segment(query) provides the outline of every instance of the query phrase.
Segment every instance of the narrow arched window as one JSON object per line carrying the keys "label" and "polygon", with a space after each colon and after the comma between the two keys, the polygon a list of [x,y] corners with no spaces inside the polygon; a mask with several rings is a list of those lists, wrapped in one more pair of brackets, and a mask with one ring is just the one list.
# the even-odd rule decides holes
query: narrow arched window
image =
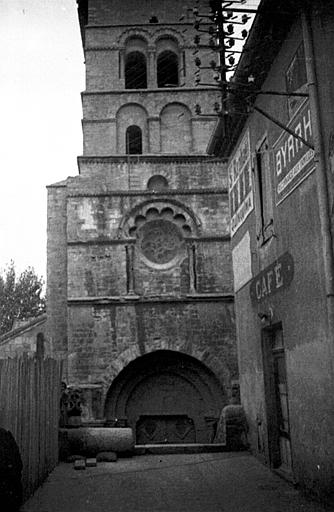
{"label": "narrow arched window", "polygon": [[158,87],[179,86],[178,65],[178,56],[174,52],[169,50],[165,50],[159,54],[157,61],[157,77]]}
{"label": "narrow arched window", "polygon": [[146,59],[145,55],[141,52],[137,51],[133,51],[127,54],[125,64],[125,88],[128,89],[147,88],[147,72]]}
{"label": "narrow arched window", "polygon": [[153,175],[148,181],[147,186],[148,190],[156,190],[154,191],[166,189],[168,188],[168,182],[166,178],[160,175]]}
{"label": "narrow arched window", "polygon": [[129,154],[142,154],[142,133],[141,128],[135,125],[131,125],[133,126],[128,127],[126,131],[126,153]]}
{"label": "narrow arched window", "polygon": [[36,354],[38,358],[42,358],[44,357],[45,349],[45,345],[44,334],[40,332],[37,334],[36,343]]}

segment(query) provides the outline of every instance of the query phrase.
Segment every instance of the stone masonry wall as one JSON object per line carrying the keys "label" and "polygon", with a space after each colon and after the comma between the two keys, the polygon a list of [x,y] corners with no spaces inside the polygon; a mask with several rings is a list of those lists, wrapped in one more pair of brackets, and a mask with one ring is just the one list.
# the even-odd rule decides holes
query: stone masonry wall
{"label": "stone masonry wall", "polygon": [[[121,370],[138,357],[154,351],[169,350],[193,356],[213,371],[224,391],[223,400],[228,400],[232,381],[238,377],[235,338],[226,169],[224,163],[206,156],[205,151],[217,118],[213,105],[219,98],[219,91],[203,86],[195,87],[194,78],[193,5],[171,0],[134,2],[130,0],[125,4],[115,0],[88,0],[88,27],[83,27],[86,65],[86,91],[82,94],[83,112],[84,156],[78,158],[79,175],[49,188],[48,255],[48,332],[58,353],[67,355],[68,367],[67,383],[81,387],[93,403],[93,393],[102,393],[99,408],[85,416],[90,420],[102,417],[105,394]],[[171,47],[178,57],[179,87],[157,88],[157,65],[159,52]],[[147,89],[125,89],[126,54],[132,51],[143,51],[147,66]],[[128,127],[138,125],[142,134],[142,154],[126,155],[126,135]],[[202,105],[203,117],[195,114],[195,103]],[[205,83],[212,80],[204,72],[202,78]],[[152,16],[158,16],[158,23],[149,22]],[[205,52],[203,64],[212,56]],[[184,14],[184,22],[177,21]]]}
{"label": "stone masonry wall", "polygon": [[196,303],[171,302],[141,303],[134,304],[92,305],[74,305],[69,308],[69,335],[70,373],[73,381],[84,384],[88,381],[93,384],[101,384],[106,393],[112,381],[125,366],[138,357],[155,350],[175,350],[191,355],[201,361],[213,371],[222,384],[227,395],[230,395],[230,381],[237,378],[237,369],[233,304],[229,302],[200,302]]}
{"label": "stone masonry wall", "polygon": [[47,226],[48,232],[47,255],[47,339],[51,346],[54,353],[63,356],[67,355],[67,250],[67,191],[64,183],[56,184],[48,189],[48,215]]}

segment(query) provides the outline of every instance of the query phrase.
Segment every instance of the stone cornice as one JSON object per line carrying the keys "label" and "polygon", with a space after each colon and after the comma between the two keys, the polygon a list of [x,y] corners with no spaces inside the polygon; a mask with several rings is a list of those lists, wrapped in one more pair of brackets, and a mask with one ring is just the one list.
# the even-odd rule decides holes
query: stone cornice
{"label": "stone cornice", "polygon": [[[126,95],[146,93],[144,94],[147,95],[152,93],[157,94],[157,93],[164,94],[172,92],[178,92],[176,93],[185,92],[192,92],[196,93],[201,92],[211,92],[216,94],[220,94],[219,90],[212,87],[182,87],[177,87],[152,88],[134,89],[120,89],[100,91],[82,91],[81,94],[82,97],[86,96],[107,95],[112,95],[119,94]],[[214,117],[218,117],[215,114]]]}
{"label": "stone cornice", "polygon": [[88,123],[95,124],[112,123],[116,123],[116,118],[107,118],[103,119],[83,119],[81,120],[82,124],[86,124]]}
{"label": "stone cornice", "polygon": [[[85,118],[81,120],[82,125],[87,124],[102,124],[115,123],[117,122],[116,118],[90,119]],[[190,117],[191,121],[194,122],[211,121],[211,120],[216,118],[216,117],[215,113],[211,115],[201,115],[200,118],[197,116]],[[156,116],[154,118],[153,116],[146,119],[149,121],[160,121],[160,118]]]}
{"label": "stone cornice", "polygon": [[[148,23],[124,24],[118,24],[98,25],[90,24],[85,26],[85,29],[95,29],[124,28],[130,28],[143,27],[148,28],[151,30],[157,27],[161,28],[165,27],[169,27],[173,28],[176,26],[189,26],[193,27],[193,21],[181,21],[183,22],[163,23],[156,23],[152,24]],[[203,21],[203,25],[210,25],[210,22]]]}
{"label": "stone cornice", "polygon": [[[89,246],[100,245],[104,246],[121,245],[126,245],[135,244],[137,240],[134,238],[123,239],[119,238],[113,239],[102,239],[80,240],[69,240],[67,243],[68,246]],[[230,235],[225,235],[218,236],[214,236],[192,237],[188,237],[184,239],[187,244],[192,244],[195,242],[207,243],[218,242],[226,243],[224,242],[230,242]]]}
{"label": "stone cornice", "polygon": [[226,160],[218,157],[213,157],[206,154],[191,154],[187,155],[167,154],[164,155],[160,154],[143,154],[139,155],[120,155],[98,156],[90,155],[92,156],[81,156],[77,157],[78,164],[83,163],[136,163],[141,162],[150,163],[166,163],[164,162],[173,163],[189,163],[200,162],[221,164],[226,162]]}
{"label": "stone cornice", "polygon": [[210,302],[234,302],[234,293],[218,293],[198,294],[194,293],[179,297],[171,296],[163,296],[143,297],[138,295],[134,295],[99,297],[68,297],[68,306],[82,306],[89,305],[93,306],[98,305],[102,306],[115,305],[122,305],[126,306],[130,304],[139,304],[176,303],[187,303]]}
{"label": "stone cornice", "polygon": [[[112,46],[108,45],[110,46],[96,46],[86,47],[84,50],[85,53],[90,52],[97,52],[101,51],[101,52],[105,51],[109,52],[110,51],[120,52],[119,51],[123,50],[123,46]],[[193,50],[196,49],[196,46],[192,44],[192,45],[187,44],[183,44],[181,45],[180,46],[180,50],[184,50],[189,49]]]}
{"label": "stone cornice", "polygon": [[186,189],[174,190],[159,191],[141,190],[122,190],[114,191],[116,190],[108,191],[96,192],[92,191],[88,192],[70,192],[67,196],[72,198],[79,197],[122,197],[127,196],[131,197],[136,196],[152,197],[157,198],[162,201],[166,200],[167,202],[170,196],[174,196],[211,195],[228,195],[228,191],[227,188],[208,188],[204,189],[202,188],[200,189],[192,189],[184,190]]}

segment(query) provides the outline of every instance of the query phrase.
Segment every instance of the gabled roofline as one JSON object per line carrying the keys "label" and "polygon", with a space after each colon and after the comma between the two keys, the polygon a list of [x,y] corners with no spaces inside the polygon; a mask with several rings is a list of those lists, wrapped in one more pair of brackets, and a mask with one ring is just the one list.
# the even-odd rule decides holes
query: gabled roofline
{"label": "gabled roofline", "polygon": [[45,312],[44,314],[40,315],[39,316],[29,320],[23,325],[21,326],[11,330],[1,336],[0,337],[0,345],[5,342],[31,329],[32,328],[37,326],[46,322],[47,318],[47,316]]}

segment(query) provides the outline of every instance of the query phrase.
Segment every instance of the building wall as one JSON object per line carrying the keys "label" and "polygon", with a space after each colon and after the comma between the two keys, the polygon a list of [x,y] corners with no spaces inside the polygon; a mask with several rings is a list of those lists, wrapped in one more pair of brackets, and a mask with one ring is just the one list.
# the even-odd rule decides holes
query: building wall
{"label": "building wall", "polygon": [[47,242],[47,299],[47,336],[56,353],[62,356],[67,355],[67,264],[66,250],[67,244],[66,238],[67,210],[66,191],[65,184],[63,183],[48,188],[48,210],[47,231],[48,235]]}
{"label": "building wall", "polygon": [[[105,399],[119,373],[145,354],[156,352],[162,368],[164,350],[173,351],[171,358],[180,356],[175,368],[183,369],[183,352],[201,362],[181,372],[194,372],[193,368],[206,366],[214,382],[213,389],[220,389],[221,395],[216,401],[223,407],[232,396],[232,382],[237,379],[226,165],[220,160],[207,157],[205,149],[215,123],[214,104],[220,95],[210,88],[196,88],[194,83],[193,28],[186,7],[177,1],[156,1],[159,23],[149,23],[152,13],[146,2],[133,4],[96,0],[88,0],[88,26],[83,27],[86,65],[86,89],[82,95],[83,111],[83,156],[78,158],[79,175],[49,187],[48,260],[48,331],[55,347],[67,360],[67,383],[81,387],[86,394],[85,420],[103,419]],[[126,56],[132,51],[142,51],[147,61],[147,88],[125,89]],[[174,51],[179,60],[179,86],[157,88],[157,66],[159,53],[167,49]],[[127,154],[125,131],[134,124],[142,130],[142,154]],[[212,414],[203,394],[197,412],[204,426],[206,417]],[[195,103],[201,104],[204,115],[195,117]],[[164,380],[155,375],[157,386],[164,386]],[[153,386],[152,393],[164,393],[163,389]],[[202,55],[204,65],[210,55],[206,52]],[[178,22],[182,13],[186,14],[185,22]],[[165,368],[170,386],[170,372]],[[148,395],[142,404],[151,401]],[[171,402],[172,394],[166,400]]]}
{"label": "building wall", "polygon": [[[49,302],[55,306],[49,309],[50,335],[54,341],[59,340],[58,350],[62,351],[68,338],[69,365],[72,378],[80,380],[88,375],[92,383],[102,379],[101,369],[87,369],[87,361],[92,361],[89,354],[96,349],[94,338],[98,329],[110,351],[110,355],[103,347],[104,367],[125,349],[112,347],[112,337],[118,340],[115,347],[122,347],[127,342],[130,346],[133,335],[135,345],[146,342],[132,328],[131,316],[137,317],[137,306],[148,312],[154,307],[153,318],[161,317],[161,323],[155,322],[156,333],[148,335],[147,351],[171,345],[170,336],[175,336],[174,346],[180,350],[179,341],[190,355],[195,351],[197,337],[218,360],[217,344],[220,338],[221,349],[222,361],[228,360],[226,372],[236,378],[236,353],[233,347],[235,336],[233,324],[232,279],[226,183],[226,174],[220,164],[201,161],[193,165],[184,161],[171,163],[167,167],[162,161],[154,163],[136,162],[131,180],[135,185],[134,196],[128,192],[115,190],[113,176],[125,174],[127,164],[110,164],[96,176],[91,171],[67,180],[66,195],[60,204],[53,199],[64,193],[63,185],[49,187],[51,218],[66,216],[66,227],[57,222],[51,222],[55,233],[50,230],[48,235],[55,239],[49,245]],[[147,264],[135,247],[131,273],[129,267],[129,246],[136,246],[134,238],[129,238],[129,232],[139,214],[148,216],[152,207],[162,213],[166,208],[172,211],[172,215],[182,215],[193,231],[183,248],[177,263],[168,268],[162,268]],[[144,188],[151,176],[164,176],[172,186],[161,192],[153,192]],[[92,313],[100,310],[102,316],[110,319],[127,311],[124,318],[114,326],[100,322],[100,313]],[[131,305],[129,282],[132,278],[135,299],[146,303]],[[189,246],[194,247],[192,264],[189,260]],[[212,184],[220,184],[221,188],[201,188]],[[61,316],[65,306],[67,315]],[[225,378],[224,386],[231,386]],[[66,292],[66,303],[62,298]],[[118,188],[123,189],[121,180]],[[193,330],[188,326],[193,322]],[[170,331],[167,337],[167,325]]]}
{"label": "building wall", "polygon": [[31,320],[15,322],[12,330],[0,337],[0,358],[5,358],[18,356],[25,354],[32,356],[38,354],[41,356],[50,356],[52,353],[52,348],[46,337],[46,315],[42,315]]}
{"label": "building wall", "polygon": [[[249,433],[252,449],[267,462],[272,462],[268,442],[270,435],[270,410],[265,392],[266,370],[264,366],[266,335],[273,327],[282,326],[284,342],[288,393],[293,475],[299,483],[323,497],[331,494],[331,482],[334,474],[333,429],[333,411],[331,401],[333,387],[332,340],[327,334],[326,297],[324,281],[323,252],[317,193],[317,168],[301,182],[283,199],[278,196],[276,191],[279,178],[277,172],[277,140],[283,130],[259,114],[254,113],[248,118],[236,149],[246,133],[250,134],[251,166],[251,176],[254,193],[254,207],[232,238],[232,250],[234,261],[235,280],[239,283],[236,290],[236,308],[241,396],[250,428]],[[325,35],[320,31],[321,19],[314,19],[316,58],[325,136],[326,155],[330,154],[329,144],[332,139],[333,121],[333,98],[330,83],[334,73],[334,68],[325,64],[333,43],[333,30],[327,27]],[[285,72],[290,64],[302,39],[301,25],[297,21],[282,46],[263,85],[263,90],[286,91]],[[266,241],[261,235],[259,185],[257,181],[256,152],[264,136],[267,136],[269,165],[267,170],[271,185],[272,215],[273,222],[266,233]],[[264,296],[258,301],[251,298],[251,287],[259,273],[267,268],[287,252],[292,256],[294,271],[292,282],[287,285],[280,284],[281,288],[274,294],[268,293],[268,283],[258,292]],[[269,96],[259,95],[255,104],[285,124],[289,122],[288,105],[286,96]],[[240,258],[251,271],[245,276],[241,276]],[[328,159],[328,175],[331,183],[330,163]],[[275,273],[269,278],[275,281]],[[268,318],[259,318],[266,313]]]}
{"label": "building wall", "polygon": [[[141,4],[139,8],[141,15],[136,18],[137,25],[131,23],[131,16],[124,17],[123,10],[108,23],[109,13],[119,8],[113,3],[106,1],[97,6],[95,2],[89,2],[89,23],[86,29],[85,57],[86,61],[86,91],[82,94],[83,114],[84,155],[103,156],[110,154],[125,154],[125,128],[131,124],[137,124],[143,131],[143,152],[157,154],[166,153],[187,154],[194,153],[205,154],[210,135],[215,126],[214,103],[220,100],[220,93],[212,88],[194,87],[194,73],[196,69],[193,53],[196,47],[193,41],[196,32],[193,26],[186,6],[178,6],[172,0],[166,9],[174,4],[173,12],[163,15],[164,9],[159,1],[159,24],[148,24],[149,10],[145,11],[145,5]],[[158,88],[157,77],[157,62],[159,54],[166,48],[175,52],[179,61],[179,85],[183,88],[167,87]],[[147,72],[147,88],[125,90],[125,69],[127,54],[132,51],[139,51],[145,56]],[[205,49],[201,54],[202,66],[208,67],[213,55]],[[212,80],[212,71],[202,69],[201,80],[205,83]],[[199,117],[195,115],[194,108],[197,103],[201,105],[204,116]],[[186,12],[185,22],[179,22],[179,17]],[[103,23],[96,13],[103,13]],[[173,23],[164,21],[167,17],[173,19]]]}
{"label": "building wall", "polygon": [[124,3],[118,0],[109,1],[107,0],[97,0],[89,3],[89,24],[95,25],[128,24],[147,24],[152,16],[157,16],[160,23],[173,23],[181,17],[181,15],[189,13],[192,18],[192,10],[193,6],[191,2],[185,3],[178,3],[173,0],[165,0],[158,2],[153,2],[150,0],[145,0],[139,4],[134,0],[128,0],[127,5],[126,21],[124,11]]}
{"label": "building wall", "polygon": [[237,380],[236,350],[234,336],[233,304],[229,301],[222,303],[218,301],[206,301],[195,303],[191,301],[166,301],[156,300],[155,302],[121,303],[104,304],[98,303],[76,304],[69,308],[69,350],[72,355],[69,368],[72,380],[79,384],[86,384],[88,374],[92,383],[100,383],[104,398],[112,381],[126,366],[140,356],[159,350],[171,350],[193,356],[214,372],[223,387],[226,401],[231,395],[231,380]]}

